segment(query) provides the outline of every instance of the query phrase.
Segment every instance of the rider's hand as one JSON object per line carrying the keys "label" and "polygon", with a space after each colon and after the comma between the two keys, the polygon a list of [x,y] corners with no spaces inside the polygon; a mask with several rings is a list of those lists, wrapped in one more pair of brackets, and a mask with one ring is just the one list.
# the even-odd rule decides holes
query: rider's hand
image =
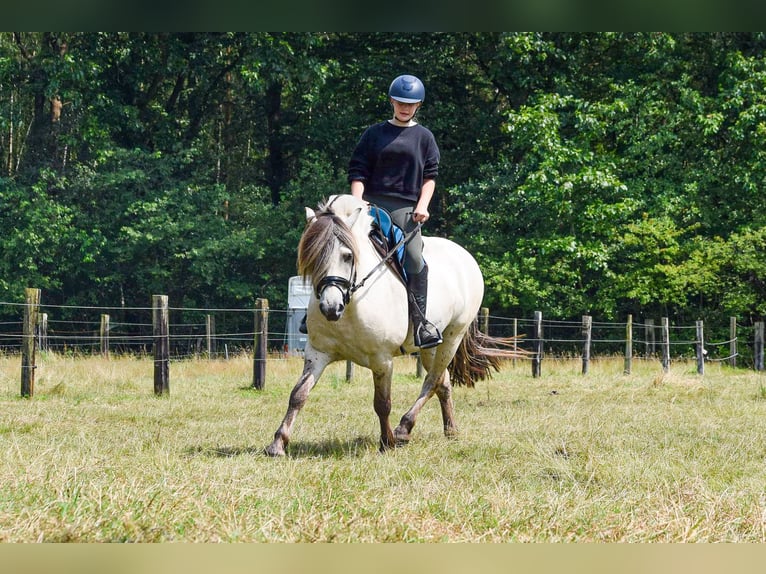
{"label": "rider's hand", "polygon": [[419,222],[423,222],[424,223],[430,218],[430,214],[426,211],[414,211],[412,215],[413,221],[417,223]]}

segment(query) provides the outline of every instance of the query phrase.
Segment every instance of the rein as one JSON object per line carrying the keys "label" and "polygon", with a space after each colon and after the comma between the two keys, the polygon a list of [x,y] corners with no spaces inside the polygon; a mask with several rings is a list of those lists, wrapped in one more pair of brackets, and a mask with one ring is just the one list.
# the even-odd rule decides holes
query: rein
{"label": "rein", "polygon": [[367,279],[371,277],[374,273],[391,259],[399,248],[410,241],[415,234],[419,231],[422,226],[422,222],[418,222],[415,228],[407,234],[403,236],[371,270],[357,283],[351,285],[348,294],[348,299],[357,290],[362,287],[363,287]]}

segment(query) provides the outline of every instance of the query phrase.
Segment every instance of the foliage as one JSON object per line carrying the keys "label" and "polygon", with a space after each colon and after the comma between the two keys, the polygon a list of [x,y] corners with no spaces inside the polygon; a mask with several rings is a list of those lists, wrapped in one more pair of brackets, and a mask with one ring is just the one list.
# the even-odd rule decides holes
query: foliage
{"label": "foliage", "polygon": [[687,317],[729,313],[750,322],[764,317],[764,272],[757,256],[763,244],[766,172],[766,35],[759,33],[0,33],[0,222],[5,244],[0,256],[0,298],[19,301],[25,286],[42,287],[45,302],[75,305],[143,305],[152,293],[165,292],[178,306],[251,306],[255,297],[268,297],[273,308],[284,307],[305,205],[346,189],[345,170],[352,147],[365,127],[390,115],[385,93],[391,78],[404,71],[421,76],[428,91],[419,119],[435,132],[442,154],[438,191],[427,233],[451,236],[477,255],[487,283],[485,304],[498,312],[528,315],[535,309],[565,319],[588,313],[606,318],[634,315]]}

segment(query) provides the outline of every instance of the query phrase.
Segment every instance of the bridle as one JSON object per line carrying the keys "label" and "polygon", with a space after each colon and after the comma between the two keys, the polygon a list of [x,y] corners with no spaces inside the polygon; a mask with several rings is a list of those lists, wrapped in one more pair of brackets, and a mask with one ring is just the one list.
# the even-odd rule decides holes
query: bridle
{"label": "bridle", "polygon": [[363,287],[365,283],[378,269],[387,264],[401,246],[409,242],[422,226],[422,222],[418,222],[415,228],[399,240],[373,268],[358,282],[356,282],[357,273],[356,270],[356,262],[352,260],[352,268],[351,277],[347,278],[333,275],[324,277],[317,283],[316,290],[316,295],[317,299],[321,299],[321,295],[327,287],[336,287],[342,294],[344,305],[348,305],[354,292]]}
{"label": "bridle", "polygon": [[333,276],[326,276],[319,281],[316,287],[316,296],[319,300],[324,290],[329,287],[335,287],[341,292],[345,306],[349,303],[351,296],[363,283],[355,284],[356,278],[356,266],[354,262],[352,265],[352,275],[350,279],[344,277],[332,275]]}

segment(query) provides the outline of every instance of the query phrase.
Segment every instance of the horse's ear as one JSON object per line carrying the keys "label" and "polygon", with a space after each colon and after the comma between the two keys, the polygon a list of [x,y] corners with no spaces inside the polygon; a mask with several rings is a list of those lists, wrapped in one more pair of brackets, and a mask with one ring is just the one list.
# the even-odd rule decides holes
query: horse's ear
{"label": "horse's ear", "polygon": [[312,223],[316,220],[316,216],[314,211],[313,209],[309,207],[305,207],[306,219],[308,223]]}
{"label": "horse's ear", "polygon": [[362,212],[364,208],[360,207],[354,210],[345,220],[346,225],[351,229]]}

